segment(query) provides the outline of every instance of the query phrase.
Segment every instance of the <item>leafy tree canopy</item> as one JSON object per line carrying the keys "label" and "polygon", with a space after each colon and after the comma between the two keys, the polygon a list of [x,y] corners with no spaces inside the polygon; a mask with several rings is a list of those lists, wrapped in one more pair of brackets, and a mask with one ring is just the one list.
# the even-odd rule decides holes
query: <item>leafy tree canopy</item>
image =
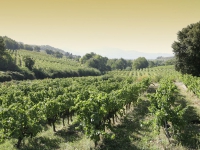
{"label": "leafy tree canopy", "polygon": [[93,58],[96,54],[92,52],[90,53],[88,53],[84,55],[81,59],[81,63],[87,63],[85,62],[91,58]]}
{"label": "leafy tree canopy", "polygon": [[154,61],[148,61],[148,67],[150,68],[155,67],[155,65]]}
{"label": "leafy tree canopy", "polygon": [[191,74],[195,76],[200,76],[200,68],[199,70],[200,62],[200,22],[196,22],[198,23],[191,24],[184,28],[180,31],[178,32],[177,37],[178,41],[175,41],[172,45],[173,51],[175,55],[176,60],[175,64],[175,68],[178,72],[179,71],[184,74]]}
{"label": "leafy tree canopy", "polygon": [[121,69],[122,70],[126,69],[127,65],[127,61],[125,59],[121,58],[122,59],[119,59],[115,62],[116,66],[117,69]]}
{"label": "leafy tree canopy", "polygon": [[23,59],[25,63],[25,65],[28,69],[29,67],[29,70],[32,70],[35,63],[35,61],[30,57],[29,56],[25,56]]}
{"label": "leafy tree canopy", "polygon": [[134,59],[133,66],[132,68],[135,69],[141,69],[149,67],[148,66],[148,62],[145,57],[141,57],[137,58],[135,61]]}
{"label": "leafy tree canopy", "polygon": [[19,49],[24,49],[24,44],[21,42],[18,43]]}
{"label": "leafy tree canopy", "polygon": [[173,59],[170,59],[166,61],[165,60],[165,65],[175,65],[175,58],[171,58]]}
{"label": "leafy tree canopy", "polygon": [[33,47],[27,44],[25,44],[24,47],[25,50],[33,51]]}
{"label": "leafy tree canopy", "polygon": [[19,45],[18,42],[17,42],[14,40],[6,36],[3,37],[6,49],[14,50],[19,49]]}
{"label": "leafy tree canopy", "polygon": [[52,55],[54,55],[54,51],[52,50],[47,49],[45,50],[47,54]]}
{"label": "leafy tree canopy", "polygon": [[40,47],[39,46],[35,46],[34,49],[34,51],[40,52]]}
{"label": "leafy tree canopy", "polygon": [[3,38],[0,36],[0,56],[3,55],[5,50],[5,46]]}
{"label": "leafy tree canopy", "polygon": [[122,58],[118,59],[109,59],[107,62],[107,67],[108,65],[111,69],[112,70],[117,70],[115,69],[120,70],[126,70],[124,69],[128,70],[126,69],[131,70],[132,68],[132,60],[126,60]]}
{"label": "leafy tree canopy", "polygon": [[88,53],[84,55],[81,59],[81,63],[85,63],[86,64],[90,67],[95,68],[101,71],[102,72],[107,71],[108,69],[107,63],[108,59],[107,57],[103,57],[100,55],[96,54],[92,52],[93,53]]}
{"label": "leafy tree canopy", "polygon": [[63,54],[62,53],[57,51],[57,53],[56,51],[54,55],[56,56],[54,57],[61,58],[63,57]]}

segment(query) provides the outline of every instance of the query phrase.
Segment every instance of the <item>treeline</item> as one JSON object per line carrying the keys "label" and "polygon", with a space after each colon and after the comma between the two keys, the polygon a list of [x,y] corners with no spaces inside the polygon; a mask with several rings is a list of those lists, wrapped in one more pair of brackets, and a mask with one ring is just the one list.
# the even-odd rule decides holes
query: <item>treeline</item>
{"label": "treeline", "polygon": [[79,56],[73,55],[72,53],[66,52],[60,49],[52,47],[52,46],[47,45],[43,45],[37,46],[39,45],[33,45],[25,44],[21,42],[18,42],[6,36],[3,36],[3,40],[5,45],[5,48],[11,50],[15,50],[22,49],[26,50],[39,52],[43,50],[44,51],[48,54],[52,55],[58,58],[62,58],[64,56],[70,59],[78,59],[81,57]]}
{"label": "treeline", "polygon": [[0,70],[4,71],[4,73],[0,74],[0,81],[9,81],[13,79],[15,80],[34,79],[55,78],[75,77],[88,76],[97,76],[102,74],[99,70],[82,65],[78,62],[77,61],[65,58],[57,58],[50,55],[48,55],[44,53],[32,52],[24,50],[18,50],[16,51],[5,51],[5,54],[3,55],[3,59],[1,59]]}
{"label": "treeline", "polygon": [[158,66],[173,65],[175,61],[174,58],[168,59],[169,60],[158,59],[152,60],[148,60],[144,57],[140,57],[134,60],[127,60],[122,58],[118,59],[109,59],[100,55],[99,55],[92,52],[84,55],[80,60],[81,63],[93,68],[95,68],[103,72],[115,70],[128,70],[126,71],[141,69],[145,68],[149,68]]}
{"label": "treeline", "polygon": [[57,58],[51,55],[48,55],[45,53],[40,52],[40,53],[34,51],[20,50],[6,50],[6,46],[3,38],[1,36],[0,39],[0,82],[8,81],[13,80],[39,79],[50,78],[61,78],[70,77],[91,76],[96,76],[101,75],[100,71],[94,68],[88,67],[86,65],[82,65],[78,62],[76,60],[64,58]]}
{"label": "treeline", "polygon": [[3,39],[5,44],[5,48],[10,50],[14,50],[23,49],[33,51],[33,50],[38,51],[40,51],[40,47],[38,46],[33,47],[33,46],[26,44],[21,43],[23,42],[18,42],[6,36],[3,36]]}

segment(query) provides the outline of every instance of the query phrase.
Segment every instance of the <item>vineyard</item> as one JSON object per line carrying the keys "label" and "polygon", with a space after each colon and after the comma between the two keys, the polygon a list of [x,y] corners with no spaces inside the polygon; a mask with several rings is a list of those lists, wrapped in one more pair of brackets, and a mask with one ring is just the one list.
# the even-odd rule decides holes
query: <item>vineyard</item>
{"label": "vineyard", "polygon": [[[189,75],[182,75],[174,70],[173,66],[148,68],[142,70],[130,71],[112,71],[102,76],[94,77],[79,77],[50,79],[27,81],[16,81],[4,82],[0,84],[0,138],[1,140],[0,149],[15,149],[19,148],[24,149],[178,149],[199,149],[200,142],[199,127],[200,122],[199,119],[200,114],[199,109],[200,103],[194,104],[193,99],[198,99],[200,95],[199,83],[200,79]],[[39,67],[41,62],[49,59],[44,57],[35,64]],[[57,62],[51,62],[43,68],[51,68],[52,64]],[[180,83],[186,86],[186,89],[181,88]],[[20,63],[19,59],[16,59],[17,63]]]}
{"label": "vineyard", "polygon": [[[75,60],[73,59],[69,59],[65,57],[61,58],[57,58],[51,55],[49,55],[44,52],[39,52],[23,50],[17,50],[13,51],[11,50],[7,50],[8,54],[10,54],[12,59],[12,64],[8,65],[6,61],[1,62],[2,67],[3,66],[7,66],[9,67],[3,69],[6,70],[10,70],[9,72],[1,73],[0,71],[0,81],[9,81],[12,79],[18,80],[29,79],[35,79],[54,78],[72,77],[91,76],[97,76],[101,74],[99,70],[92,68],[88,67],[85,65],[81,64]],[[30,71],[26,66],[24,61],[24,57],[25,58],[29,57],[34,61],[34,64]]]}

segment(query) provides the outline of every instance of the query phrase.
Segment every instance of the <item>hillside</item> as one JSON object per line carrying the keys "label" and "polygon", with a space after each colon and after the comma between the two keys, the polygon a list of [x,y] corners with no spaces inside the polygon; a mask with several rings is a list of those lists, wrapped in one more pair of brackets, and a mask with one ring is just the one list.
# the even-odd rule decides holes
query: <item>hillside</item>
{"label": "hillside", "polygon": [[33,47],[38,46],[40,47],[41,51],[44,51],[48,49],[49,50],[51,50],[55,52],[59,52],[66,56],[66,57],[74,59],[82,57],[78,55],[73,55],[72,53],[64,51],[64,50],[50,46],[51,45],[33,45]]}
{"label": "hillside", "polygon": [[[1,59],[0,70],[0,81],[9,81],[13,79],[17,80],[30,79],[34,79],[55,78],[72,77],[87,76],[100,75],[100,72],[97,70],[86,66],[81,64],[77,61],[73,59],[68,59],[68,58],[64,56],[63,58],[57,58],[51,55],[41,52],[30,51],[24,50],[16,50],[14,51],[7,51],[7,55],[6,55]],[[29,58],[34,61],[34,65],[30,68],[28,68],[24,58]]]}
{"label": "hillside", "polygon": [[23,49],[29,50],[31,51],[35,50],[33,51],[40,51],[51,50],[55,52],[59,52],[66,56],[66,57],[74,59],[79,58],[81,57],[77,55],[73,55],[72,53],[64,51],[64,50],[57,48],[54,47],[49,45],[35,45],[25,44],[22,42],[15,41],[15,40],[9,37],[5,36],[3,36],[3,38],[5,45],[6,49],[14,50]]}

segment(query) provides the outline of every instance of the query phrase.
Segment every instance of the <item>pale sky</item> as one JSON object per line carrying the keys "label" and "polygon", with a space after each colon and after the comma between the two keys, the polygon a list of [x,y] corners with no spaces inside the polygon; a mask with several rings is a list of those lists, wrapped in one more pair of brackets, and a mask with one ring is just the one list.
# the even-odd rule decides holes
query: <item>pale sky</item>
{"label": "pale sky", "polygon": [[0,18],[1,22],[0,29],[0,36],[7,36],[17,41],[23,42],[27,44],[48,45],[65,50],[72,53],[81,54],[92,52],[100,53],[104,50],[104,54],[111,49],[119,49],[123,52],[129,51],[133,51],[153,53],[172,53],[171,45],[177,38],[177,32],[188,25],[200,21],[200,0],[0,0]]}

